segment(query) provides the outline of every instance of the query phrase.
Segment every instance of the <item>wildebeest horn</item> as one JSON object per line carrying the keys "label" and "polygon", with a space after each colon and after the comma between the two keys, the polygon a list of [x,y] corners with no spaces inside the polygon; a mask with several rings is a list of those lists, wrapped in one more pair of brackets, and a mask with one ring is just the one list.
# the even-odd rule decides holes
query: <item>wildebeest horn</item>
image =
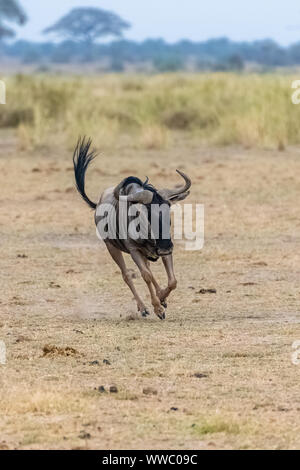
{"label": "wildebeest horn", "polygon": [[190,178],[185,174],[179,170],[177,168],[176,172],[185,180],[185,185],[181,187],[176,187],[172,189],[164,189],[159,191],[159,193],[163,198],[168,200],[173,198],[174,197],[187,192],[190,188],[192,183],[191,182]]}

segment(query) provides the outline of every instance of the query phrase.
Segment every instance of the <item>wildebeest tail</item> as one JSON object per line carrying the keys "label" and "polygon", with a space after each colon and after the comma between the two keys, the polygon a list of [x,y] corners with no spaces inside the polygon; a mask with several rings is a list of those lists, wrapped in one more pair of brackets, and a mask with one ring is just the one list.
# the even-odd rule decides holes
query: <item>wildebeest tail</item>
{"label": "wildebeest tail", "polygon": [[85,192],[85,177],[86,171],[89,165],[96,155],[95,151],[89,151],[92,143],[91,139],[87,139],[87,141],[85,137],[83,139],[79,138],[78,142],[73,155],[73,160],[75,177],[76,185],[78,191],[84,200],[92,209],[96,209],[97,205],[91,201],[88,197]]}

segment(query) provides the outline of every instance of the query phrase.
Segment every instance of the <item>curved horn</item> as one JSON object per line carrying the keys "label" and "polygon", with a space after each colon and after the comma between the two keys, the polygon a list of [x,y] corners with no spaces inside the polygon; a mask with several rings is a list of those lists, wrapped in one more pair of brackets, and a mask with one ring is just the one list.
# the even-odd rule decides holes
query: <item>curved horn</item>
{"label": "curved horn", "polygon": [[190,189],[192,182],[191,184],[191,179],[185,174],[179,170],[177,168],[176,171],[185,181],[185,186],[179,189],[178,190],[176,194],[180,194],[184,192],[186,192]]}
{"label": "curved horn", "polygon": [[159,193],[163,198],[168,200],[183,193],[187,193],[190,188],[192,184],[191,180],[187,175],[180,171],[181,170],[176,169],[176,172],[184,179],[185,183],[185,185],[181,187],[176,187],[172,189],[164,189],[159,191]]}

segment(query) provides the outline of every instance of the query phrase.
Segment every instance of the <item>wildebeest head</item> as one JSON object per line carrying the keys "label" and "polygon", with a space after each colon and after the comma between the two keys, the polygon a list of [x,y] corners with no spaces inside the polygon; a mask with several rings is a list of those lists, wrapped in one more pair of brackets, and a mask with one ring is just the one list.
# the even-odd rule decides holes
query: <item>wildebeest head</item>
{"label": "wildebeest head", "polygon": [[114,189],[114,196],[117,200],[126,202],[132,204],[140,204],[146,207],[147,211],[147,235],[150,240],[155,243],[155,248],[157,256],[165,256],[171,254],[173,250],[173,245],[170,232],[171,221],[170,208],[172,204],[185,199],[189,194],[189,190],[191,186],[191,181],[189,177],[180,171],[176,170],[179,175],[183,178],[185,182],[184,186],[178,186],[172,189],[166,189],[158,190],[153,186],[148,183],[148,178],[144,183],[138,178],[132,176],[125,179]]}

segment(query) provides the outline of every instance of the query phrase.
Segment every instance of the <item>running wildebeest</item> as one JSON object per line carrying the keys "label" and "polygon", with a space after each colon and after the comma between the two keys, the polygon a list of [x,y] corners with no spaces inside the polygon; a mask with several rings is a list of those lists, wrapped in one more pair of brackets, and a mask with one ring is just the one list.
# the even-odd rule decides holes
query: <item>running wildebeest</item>
{"label": "running wildebeest", "polygon": [[[138,310],[143,316],[148,316],[149,312],[137,292],[134,285],[131,271],[127,269],[122,252],[129,253],[140,271],[141,275],[148,287],[155,314],[161,319],[165,319],[166,299],[177,286],[177,282],[174,274],[172,253],[173,245],[170,234],[170,205],[188,197],[191,184],[190,178],[178,170],[175,171],[184,179],[184,185],[173,189],[166,189],[158,190],[148,183],[148,178],[144,183],[137,177],[129,176],[116,186],[106,189],[101,196],[98,204],[92,202],[85,193],[85,174],[89,165],[96,155],[94,151],[90,150],[92,140],[79,139],[73,156],[74,170],[77,189],[84,200],[95,212],[95,220],[96,226],[105,219],[106,230],[114,235],[103,238],[109,253],[120,269],[124,280],[134,295]],[[168,286],[163,289],[159,286],[150,269],[150,261],[157,261],[161,256],[168,278]],[[143,227],[136,227],[137,233],[144,232],[135,238],[128,229],[125,237],[120,235],[122,224],[130,222],[134,219],[131,212],[132,207],[137,210],[135,216],[143,214],[145,218],[141,217]],[[121,212],[121,203],[126,203],[126,213]],[[156,233],[153,237],[153,224],[157,227]],[[110,231],[115,222],[115,231]],[[111,214],[116,215],[114,223]]]}

